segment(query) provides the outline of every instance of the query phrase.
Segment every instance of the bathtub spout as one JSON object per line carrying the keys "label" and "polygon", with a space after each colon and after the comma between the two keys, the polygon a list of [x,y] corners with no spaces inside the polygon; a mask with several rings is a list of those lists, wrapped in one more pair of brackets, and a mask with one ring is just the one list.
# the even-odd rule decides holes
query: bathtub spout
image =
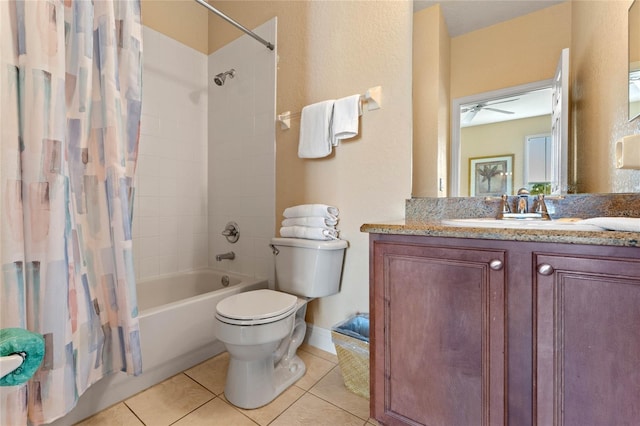
{"label": "bathtub spout", "polygon": [[235,259],[235,254],[232,250],[231,252],[224,253],[222,254],[215,255],[216,261],[221,261],[225,259],[231,260]]}

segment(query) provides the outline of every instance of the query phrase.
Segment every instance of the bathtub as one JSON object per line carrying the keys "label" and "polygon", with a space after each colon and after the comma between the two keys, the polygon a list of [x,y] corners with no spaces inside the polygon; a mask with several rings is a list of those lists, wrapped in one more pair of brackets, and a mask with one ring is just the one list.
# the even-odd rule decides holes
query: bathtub
{"label": "bathtub", "polygon": [[225,297],[242,292],[267,287],[267,280],[258,279],[236,274],[225,273],[211,269],[202,269],[194,271],[137,281],[137,289],[143,372],[140,376],[132,377],[120,372],[108,376],[91,386],[79,400],[77,405],[68,415],[51,424],[55,426],[70,425],[99,411],[224,351],[224,345],[215,338],[213,324],[216,304]]}

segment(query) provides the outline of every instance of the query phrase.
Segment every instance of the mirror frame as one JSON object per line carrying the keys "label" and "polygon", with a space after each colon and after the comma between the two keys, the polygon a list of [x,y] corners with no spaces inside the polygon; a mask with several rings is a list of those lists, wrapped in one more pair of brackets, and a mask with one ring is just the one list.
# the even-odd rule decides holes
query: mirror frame
{"label": "mirror frame", "polygon": [[549,79],[539,81],[477,94],[459,98],[453,99],[451,113],[450,167],[449,180],[449,197],[460,197],[460,166],[461,156],[460,136],[461,132],[460,127],[461,106],[467,104],[485,102],[497,99],[519,95],[526,92],[549,88],[553,87],[553,79]]}
{"label": "mirror frame", "polygon": [[[640,116],[640,108],[633,112],[631,108],[632,104],[631,99],[631,87],[634,80],[638,80],[640,72],[640,58],[637,58],[637,61],[632,62],[632,51],[640,51],[640,39],[632,39],[632,27],[640,28],[640,22],[635,22],[631,19],[635,17],[632,13],[633,10],[640,16],[640,3],[638,0],[634,0],[631,4],[628,11],[628,47],[627,51],[628,55],[628,84],[629,82],[628,91],[628,121],[632,121]],[[631,75],[635,73],[638,77],[634,79]],[[633,65],[638,66],[634,69]]]}

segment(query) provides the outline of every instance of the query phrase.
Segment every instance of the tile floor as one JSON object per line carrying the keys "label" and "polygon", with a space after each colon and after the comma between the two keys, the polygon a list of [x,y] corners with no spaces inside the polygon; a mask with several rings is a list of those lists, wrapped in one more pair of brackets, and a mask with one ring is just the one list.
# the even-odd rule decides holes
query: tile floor
{"label": "tile floor", "polygon": [[219,425],[224,426],[265,425],[282,426],[305,425],[346,425],[368,426],[379,424],[369,417],[369,400],[348,391],[344,385],[336,356],[308,345],[302,345],[297,354],[304,360],[307,370],[304,376],[295,384],[266,406],[252,410],[239,409],[228,403],[223,393],[229,354],[223,353],[160,383],[77,424],[81,426],[142,426],[160,426],[169,425],[182,426]]}

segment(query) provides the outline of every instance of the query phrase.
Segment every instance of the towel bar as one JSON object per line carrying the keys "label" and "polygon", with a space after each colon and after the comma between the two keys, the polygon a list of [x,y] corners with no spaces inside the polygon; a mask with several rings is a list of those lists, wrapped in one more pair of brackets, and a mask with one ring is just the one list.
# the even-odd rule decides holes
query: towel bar
{"label": "towel bar", "polygon": [[[364,94],[360,96],[361,103],[366,103],[368,111],[376,110],[381,108],[382,89],[381,86],[377,86],[368,89]],[[281,129],[285,130],[290,128],[290,120],[293,118],[297,118],[301,116],[301,112],[291,113],[290,111],[286,111],[282,113],[277,115],[277,121],[281,124]]]}

